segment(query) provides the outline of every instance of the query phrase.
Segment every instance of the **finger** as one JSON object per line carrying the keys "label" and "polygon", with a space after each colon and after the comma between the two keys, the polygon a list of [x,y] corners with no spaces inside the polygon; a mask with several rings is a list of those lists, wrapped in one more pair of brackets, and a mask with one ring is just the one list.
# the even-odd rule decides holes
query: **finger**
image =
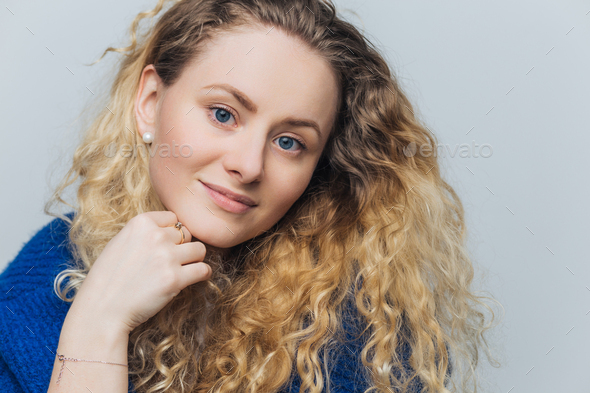
{"label": "finger", "polygon": [[173,248],[173,252],[175,253],[175,259],[179,265],[183,265],[204,261],[206,254],[206,249],[205,245],[201,242],[188,242]]}
{"label": "finger", "polygon": [[165,227],[172,226],[178,222],[178,217],[174,212],[170,211],[151,211],[143,213],[143,214],[152,219],[157,225],[161,227]]}
{"label": "finger", "polygon": [[192,235],[188,229],[183,225],[180,230],[173,226],[169,226],[165,228],[161,228],[167,233],[167,237],[175,244],[180,245],[182,240],[182,236],[180,232],[181,230],[184,234],[184,241],[181,243],[187,243],[191,241]]}
{"label": "finger", "polygon": [[212,275],[212,271],[211,267],[207,264],[202,262],[192,263],[181,266],[181,274],[179,274],[180,280],[181,280],[180,285],[184,288],[192,284],[209,279]]}
{"label": "finger", "polygon": [[[142,213],[154,221],[159,227],[163,227],[165,228],[172,227],[174,230],[179,232],[179,229],[173,226],[178,222],[178,218],[174,212],[168,211],[151,211],[151,212]],[[192,238],[192,235],[188,229],[183,225],[181,228],[184,234],[184,239],[183,243],[190,242]],[[173,236],[171,238],[175,244],[181,244],[182,239],[182,235],[179,233],[176,235],[177,241]]]}

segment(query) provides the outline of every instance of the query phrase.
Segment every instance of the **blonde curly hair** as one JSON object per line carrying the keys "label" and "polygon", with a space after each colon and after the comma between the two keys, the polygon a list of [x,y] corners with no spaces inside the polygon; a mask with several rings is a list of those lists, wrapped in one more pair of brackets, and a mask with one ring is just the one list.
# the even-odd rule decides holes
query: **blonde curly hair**
{"label": "blonde curly hair", "polygon": [[[287,385],[295,369],[301,380],[301,392],[329,390],[329,371],[319,354],[344,337],[342,323],[346,310],[353,307],[365,337],[360,358],[370,391],[407,391],[410,381],[418,379],[429,392],[468,391],[477,391],[478,381],[475,372],[481,348],[492,358],[484,334],[492,326],[479,307],[494,311],[482,301],[491,297],[476,295],[471,289],[474,271],[465,243],[466,234],[463,205],[452,187],[442,179],[436,156],[404,154],[404,148],[412,144],[437,147],[436,137],[419,121],[383,57],[353,25],[337,17],[331,0],[159,0],[155,9],[138,14],[130,27],[131,44],[123,48],[106,48],[99,61],[109,52],[123,53],[108,100],[87,127],[71,167],[44,208],[47,214],[67,220],[72,227],[68,234],[75,265],[55,277],[55,293],[70,303],[102,249],[132,217],[147,211],[166,210],[151,185],[147,157],[140,154],[129,158],[104,154],[106,147],[141,143],[132,111],[142,69],[152,63],[166,86],[173,84],[190,60],[201,55],[204,42],[215,35],[253,24],[275,27],[308,44],[309,49],[326,60],[339,78],[339,111],[329,139],[307,189],[282,218],[267,232],[231,248],[227,255],[212,254],[207,261],[215,271],[210,280],[187,287],[151,319],[131,332],[129,346],[129,369],[137,392],[276,392]],[[405,342],[411,350],[411,372],[406,373],[398,350]],[[79,179],[76,206],[62,199],[65,189]],[[72,219],[50,209],[61,202],[78,212]],[[139,22],[164,12],[154,25],[141,34]],[[459,383],[448,379],[451,368]]]}

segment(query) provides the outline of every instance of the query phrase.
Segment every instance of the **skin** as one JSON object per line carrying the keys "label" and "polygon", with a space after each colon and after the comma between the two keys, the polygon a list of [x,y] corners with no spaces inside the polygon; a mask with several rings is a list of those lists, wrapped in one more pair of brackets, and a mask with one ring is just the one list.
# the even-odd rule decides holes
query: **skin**
{"label": "skin", "polygon": [[[151,148],[159,148],[149,161],[149,171],[152,184],[160,199],[167,209],[173,211],[194,237],[210,250],[222,252],[267,230],[280,220],[307,187],[324,148],[336,115],[338,87],[336,78],[328,63],[310,50],[305,44],[275,28],[270,31],[267,27],[252,26],[245,30],[217,36],[206,44],[204,54],[185,68],[180,78],[168,89],[164,86],[152,65],[146,66],[142,73],[135,105],[135,114],[139,133],[151,132],[154,136]],[[258,205],[243,214],[232,213],[222,209],[211,199],[200,181],[216,184],[252,198]],[[228,84],[240,90],[257,106],[254,113],[228,93],[217,87],[206,87],[214,84]],[[312,128],[278,123],[289,116],[315,121],[320,129],[319,137]],[[296,139],[301,138],[307,147],[306,151]],[[225,107],[228,112],[218,108],[209,109],[212,105]],[[164,143],[171,147],[169,151],[162,150]],[[188,147],[178,148],[185,143],[191,146],[192,155]],[[177,144],[174,158],[172,147]]]}

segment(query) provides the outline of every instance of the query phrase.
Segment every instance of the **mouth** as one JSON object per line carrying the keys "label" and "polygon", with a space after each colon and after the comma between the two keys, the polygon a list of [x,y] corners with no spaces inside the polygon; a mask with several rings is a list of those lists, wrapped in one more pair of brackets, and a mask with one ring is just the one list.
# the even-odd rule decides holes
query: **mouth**
{"label": "mouth", "polygon": [[[227,211],[238,214],[242,214],[257,206],[251,199],[243,196],[236,196],[236,194],[227,195],[225,189],[220,190],[220,186],[210,185],[201,181],[200,181],[208,195],[218,206]],[[234,198],[240,199],[238,200],[232,198]]]}

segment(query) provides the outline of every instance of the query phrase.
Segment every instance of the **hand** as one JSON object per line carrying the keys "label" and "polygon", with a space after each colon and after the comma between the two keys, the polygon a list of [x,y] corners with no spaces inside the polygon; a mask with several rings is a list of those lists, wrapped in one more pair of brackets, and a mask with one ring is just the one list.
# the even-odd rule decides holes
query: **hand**
{"label": "hand", "polygon": [[185,243],[180,245],[181,233],[174,226],[178,220],[176,214],[170,211],[154,211],[140,214],[130,220],[118,234],[111,239],[93,265],[79,290],[71,307],[70,311],[95,318],[112,323],[129,333],[136,327],[148,320],[165,306],[184,288],[194,283],[208,279],[212,272],[210,266],[202,262],[207,251],[202,242],[191,242],[192,235],[186,227],[182,227],[185,237]]}

